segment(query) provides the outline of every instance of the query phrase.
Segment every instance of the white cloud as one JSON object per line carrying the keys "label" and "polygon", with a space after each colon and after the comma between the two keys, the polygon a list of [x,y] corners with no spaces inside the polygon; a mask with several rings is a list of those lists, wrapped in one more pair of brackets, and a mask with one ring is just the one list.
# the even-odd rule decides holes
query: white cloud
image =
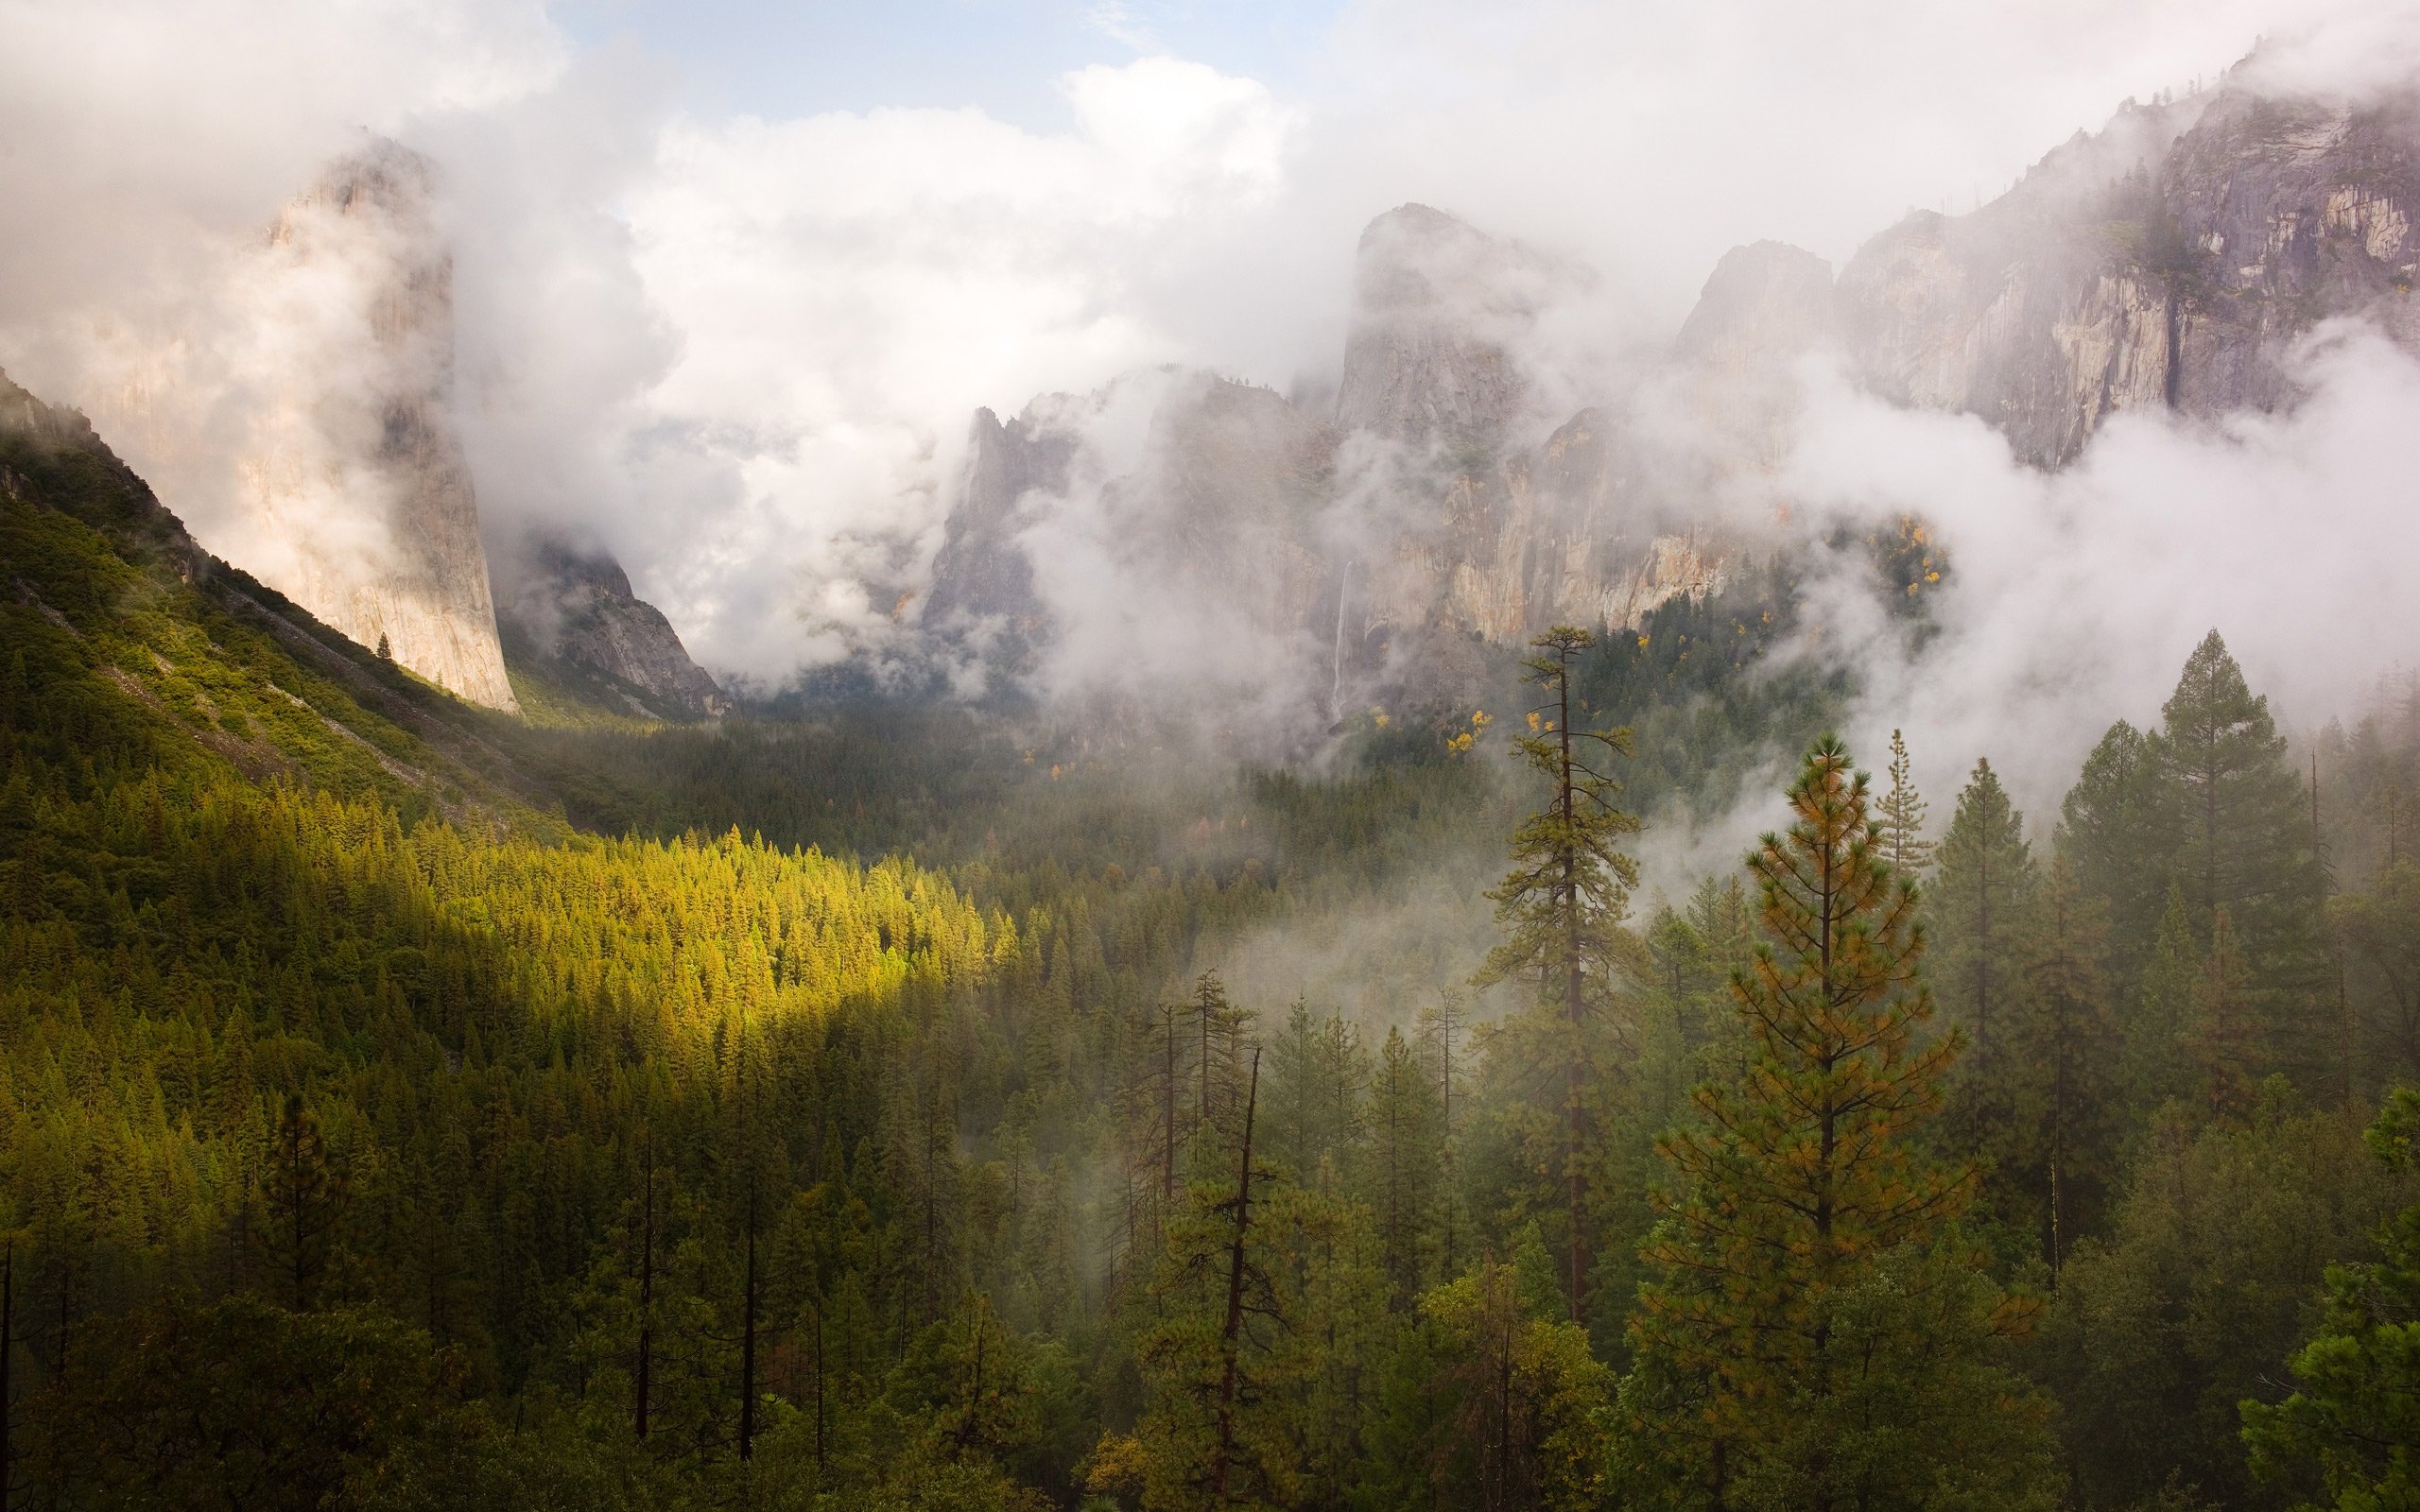
{"label": "white cloud", "polygon": [[985,404],[1011,410],[1040,390],[1093,387],[1126,370],[1187,354],[1136,291],[1149,271],[1188,259],[1189,226],[1263,206],[1280,180],[1292,118],[1262,87],[1190,63],[1150,58],[1120,68],[1087,68],[1063,79],[1076,128],[1057,135],[1032,134],[970,111],[881,111],[783,122],[678,123],[665,135],[653,174],[628,203],[638,271],[683,349],[648,402],[678,443],[735,469],[737,492],[665,513],[646,545],[678,561],[684,540],[717,543],[682,579],[659,582],[678,621],[717,664],[778,678],[804,658],[826,659],[879,627],[892,607],[858,585],[910,586],[918,558],[935,545],[972,411]]}
{"label": "white cloud", "polygon": [[1935,521],[1954,567],[1936,607],[1944,633],[1911,662],[1884,636],[1854,634],[1858,610],[1834,602],[1835,645],[1859,665],[1869,689],[1853,731],[1856,748],[1876,762],[1893,727],[1905,726],[1932,792],[1953,792],[1977,756],[1990,756],[2046,826],[2086,750],[2116,717],[2154,724],[2188,652],[2215,627],[2289,730],[2307,730],[2358,704],[2383,666],[2420,656],[2420,631],[2405,610],[2420,594],[2420,537],[2411,528],[2411,479],[2420,475],[2420,362],[2364,325],[2331,321],[2304,342],[2296,361],[2310,396],[2289,415],[2241,414],[2209,425],[2155,413],[2114,417],[2071,468],[2052,474],[2016,465],[2003,438],[1972,418],[1898,410],[1833,380],[1820,384],[1783,487],[1820,507],[1857,516],[1910,509]]}

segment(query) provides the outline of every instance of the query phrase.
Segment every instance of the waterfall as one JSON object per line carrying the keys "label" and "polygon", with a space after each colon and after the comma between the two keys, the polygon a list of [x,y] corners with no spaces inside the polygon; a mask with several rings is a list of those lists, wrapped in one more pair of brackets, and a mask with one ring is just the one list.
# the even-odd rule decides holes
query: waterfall
{"label": "waterfall", "polygon": [[1333,644],[1330,709],[1332,720],[1341,717],[1338,705],[1340,697],[1341,655],[1352,559],[1348,558],[1344,565],[1339,587],[1339,598]]}

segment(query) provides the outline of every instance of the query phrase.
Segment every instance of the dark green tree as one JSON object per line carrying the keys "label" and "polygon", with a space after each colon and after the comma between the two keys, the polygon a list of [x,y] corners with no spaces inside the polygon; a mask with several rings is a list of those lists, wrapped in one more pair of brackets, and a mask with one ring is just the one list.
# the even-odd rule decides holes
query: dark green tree
{"label": "dark green tree", "polygon": [[1409,1309],[1442,1262],[1441,1210],[1445,1199],[1447,1171],[1443,1110],[1437,1083],[1399,1028],[1391,1028],[1380,1051],[1366,1114],[1369,1143],[1366,1204],[1373,1217],[1381,1267],[1391,1287],[1391,1305]]}
{"label": "dark green tree", "polygon": [[1947,1019],[1967,1037],[1971,1047],[1968,1076],[1988,1083],[1998,1074],[1997,1020],[2007,1015],[2036,884],[2034,862],[2023,833],[2023,821],[1986,759],[1979,761],[1939,849],[1936,877],[1926,901],[1932,936],[1930,974]]}
{"label": "dark green tree", "polygon": [[2303,782],[2275,729],[2264,696],[2255,696],[2215,629],[2189,657],[2154,743],[2167,823],[2172,845],[2170,870],[2182,888],[2187,915],[2205,949],[2222,908],[2234,926],[2271,1054],[2281,1062],[2306,1057],[2308,1036],[2296,1032],[2296,1011],[2318,988],[2324,966],[2321,921],[2325,886]]}
{"label": "dark green tree", "polygon": [[2053,1280],[2078,1238],[2095,1228],[2116,1170],[2118,1100],[2123,1085],[2123,1056],[2104,968],[2107,930],[2100,900],[2083,893],[2064,857],[2054,859],[2019,951],[2021,968],[2012,1001],[2010,1057],[2013,1162],[1998,1176],[2004,1185],[2022,1186],[2039,1218],[2044,1250]]}
{"label": "dark green tree", "polygon": [[1945,1477],[1980,1476],[2004,1504],[2046,1504],[2057,1483],[2040,1450],[2041,1413],[1987,1357],[1996,1338],[2021,1331],[2029,1309],[1998,1295],[1945,1228],[1972,1200],[1972,1173],[1934,1166],[1918,1151],[1917,1134],[1942,1106],[1941,1079],[1961,1045],[1957,1035],[1919,1038],[1932,1007],[1919,967],[1924,942],[1914,889],[1877,860],[1868,832],[1868,780],[1828,735],[1811,748],[1789,796],[1795,824],[1764,839],[1749,862],[1758,885],[1763,939],[1733,988],[1747,1043],[1739,1069],[1697,1092],[1697,1117],[1664,1143],[1678,1185],[1664,1197],[1669,1214],[1646,1246],[1655,1276],[1641,1290],[1630,1334],[1638,1359],[1623,1397],[1639,1450],[1638,1495],[1680,1507],[1931,1506]]}
{"label": "dark green tree", "polygon": [[[2290,1366],[2299,1389],[2280,1403],[2249,1399],[2239,1405],[2254,1474],[2276,1482],[2315,1469],[2330,1505],[2343,1512],[2373,1512],[2420,1505],[2420,1206],[2406,1207],[2376,1234],[2377,1260],[2329,1265],[2325,1274],[2325,1312],[2317,1332],[2294,1356]],[[2366,1135],[2372,1153],[2392,1171],[2410,1171],[2420,1128],[2420,1092],[2398,1088]]]}
{"label": "dark green tree", "polygon": [[328,1269],[333,1243],[346,1196],[343,1173],[330,1162],[318,1118],[298,1091],[286,1097],[264,1174],[261,1213],[252,1232],[268,1256],[289,1306],[305,1310],[316,1304]]}
{"label": "dark green tree", "polygon": [[1535,980],[1541,1009],[1556,1016],[1553,1060],[1560,1083],[1561,1145],[1557,1161],[1564,1191],[1568,1297],[1573,1318],[1582,1316],[1588,1282],[1590,1080],[1614,1072],[1594,1052],[1611,1010],[1614,982],[1638,959],[1635,940],[1623,926],[1638,868],[1618,844],[1640,828],[1637,819],[1616,805],[1620,784],[1592,763],[1629,752],[1628,730],[1584,731],[1573,726],[1572,662],[1595,642],[1585,629],[1561,626],[1533,640],[1524,679],[1546,696],[1516,742],[1525,762],[1548,785],[1548,802],[1516,829],[1511,849],[1515,867],[1491,893],[1506,937],[1490,954],[1478,979],[1482,984]]}
{"label": "dark green tree", "polygon": [[2122,990],[2136,981],[2155,937],[2169,886],[2169,833],[2163,811],[2156,751],[2144,734],[2123,720],[2113,725],[2094,748],[2063,802],[2054,849],[2066,859],[2083,894],[2104,900],[2111,924],[2111,968]]}

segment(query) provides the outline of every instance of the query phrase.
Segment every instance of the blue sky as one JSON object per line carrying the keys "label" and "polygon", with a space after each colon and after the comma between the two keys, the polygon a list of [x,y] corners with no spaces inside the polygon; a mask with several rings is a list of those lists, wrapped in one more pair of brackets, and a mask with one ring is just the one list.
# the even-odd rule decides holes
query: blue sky
{"label": "blue sky", "polygon": [[774,118],[886,107],[979,108],[997,119],[1034,130],[1063,128],[1068,111],[1053,81],[1068,70],[1098,63],[1121,64],[1147,53],[1184,57],[1288,93],[1316,75],[1342,0],[570,0],[554,12],[568,33],[585,45],[627,38],[673,72],[677,93],[689,110],[707,118],[744,113]]}

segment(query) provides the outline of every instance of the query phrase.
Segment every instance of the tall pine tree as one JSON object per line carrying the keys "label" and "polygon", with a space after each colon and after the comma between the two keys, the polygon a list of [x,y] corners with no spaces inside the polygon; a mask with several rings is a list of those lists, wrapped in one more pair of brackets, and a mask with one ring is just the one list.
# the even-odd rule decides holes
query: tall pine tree
{"label": "tall pine tree", "polygon": [[2158,762],[2151,740],[2122,719],[2111,727],[2086,759],[2081,774],[2064,799],[2054,845],[2058,853],[2066,858],[2082,892],[2104,901],[2111,927],[2111,966],[2120,983],[2130,987],[2140,974],[2156,936],[2169,884],[2167,825],[2163,817]]}
{"label": "tall pine tree", "polygon": [[2215,629],[2189,657],[2155,742],[2164,810],[2171,842],[2170,864],[2198,938],[2207,948],[2221,909],[2229,917],[2272,1054],[2283,1061],[2296,1058],[2292,1020],[2325,971],[2321,918],[2325,891],[2301,775],[2290,761],[2263,697],[2253,695]]}
{"label": "tall pine tree", "polygon": [[1874,842],[1882,860],[1903,878],[1912,883],[1921,881],[1926,868],[1932,863],[1935,848],[1923,834],[1928,806],[1914,785],[1910,756],[1901,730],[1894,729],[1891,738],[1890,787],[1879,804],[1873,823]]}
{"label": "tall pine tree", "polygon": [[1987,760],[1981,760],[1962,792],[1938,854],[1938,873],[1927,902],[1933,936],[1932,978],[1950,1021],[1967,1035],[1977,1074],[1988,1075],[1996,1069],[1995,1010],[2005,1016],[2036,877],[2033,860],[2023,833],[2023,820]]}
{"label": "tall pine tree", "polygon": [[2040,1222],[2043,1248],[2054,1279],[2078,1236],[2095,1227],[2117,1160],[2114,1112],[2122,1073],[2121,1045],[2109,999],[2104,964],[2107,930],[2100,901],[2084,893],[2063,857],[2053,864],[2020,950],[2022,963],[2011,1030],[2014,1163],[2000,1175],[2004,1184],[2021,1186]]}
{"label": "tall pine tree", "polygon": [[1516,742],[1525,761],[1548,785],[1548,802],[1515,830],[1512,850],[1515,867],[1491,893],[1507,936],[1489,955],[1478,981],[1535,980],[1541,1011],[1556,1022],[1547,1035],[1560,1081],[1561,1145],[1556,1163],[1563,1186],[1567,1289],[1572,1318],[1582,1317],[1589,1274],[1588,1177],[1591,1080],[1615,1072],[1599,1054],[1615,977],[1637,960],[1636,943],[1622,926],[1638,868],[1618,843],[1640,828],[1635,817],[1616,805],[1620,785],[1595,764],[1629,751],[1628,730],[1582,731],[1572,726],[1572,660],[1595,642],[1587,631],[1564,625],[1533,640],[1524,679],[1545,695],[1543,703],[1529,713],[1530,731]]}
{"label": "tall pine tree", "polygon": [[1740,1073],[1698,1090],[1698,1121],[1672,1133],[1663,1147],[1679,1185],[1646,1256],[1660,1275],[1641,1290],[1631,1333],[1640,1361],[1625,1392],[1657,1497],[1686,1507],[1924,1506],[1945,1473],[2016,1479],[1995,1487],[2007,1504],[2039,1501],[2040,1452],[2007,1454],[2006,1443],[2038,1441],[2038,1418],[1982,1356],[1991,1336],[2019,1322],[1955,1246],[1936,1251],[1934,1241],[1972,1198],[1972,1173],[1935,1167],[1919,1155],[1914,1139],[1942,1105],[1941,1081],[1961,1041],[1921,1033],[1933,1009],[1919,969],[1924,941],[1914,889],[1877,860],[1868,830],[1868,780],[1828,735],[1810,749],[1789,799],[1796,821],[1785,834],[1767,834],[1749,863],[1758,884],[1764,941],[1733,987],[1747,1045]]}

